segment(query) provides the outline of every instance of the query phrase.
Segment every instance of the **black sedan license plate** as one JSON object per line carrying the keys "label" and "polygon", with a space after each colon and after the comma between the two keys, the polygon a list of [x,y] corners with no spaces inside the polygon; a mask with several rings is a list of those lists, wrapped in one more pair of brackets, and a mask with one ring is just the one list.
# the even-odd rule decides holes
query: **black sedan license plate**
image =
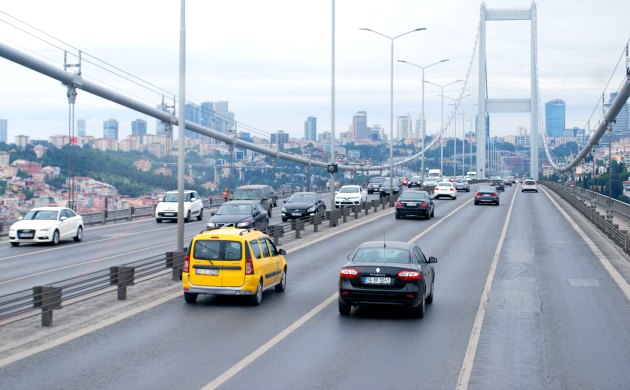
{"label": "black sedan license plate", "polygon": [[197,269],[195,270],[197,275],[203,275],[218,276],[219,274],[219,270],[217,269]]}
{"label": "black sedan license plate", "polygon": [[390,284],[391,282],[391,278],[389,277],[365,277],[364,280],[364,284]]}

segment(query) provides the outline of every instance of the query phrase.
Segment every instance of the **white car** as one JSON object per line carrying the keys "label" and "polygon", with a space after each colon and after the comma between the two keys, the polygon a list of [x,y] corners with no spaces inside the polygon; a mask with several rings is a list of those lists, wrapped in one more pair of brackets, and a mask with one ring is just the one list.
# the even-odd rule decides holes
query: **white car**
{"label": "white car", "polygon": [[367,191],[358,185],[345,185],[335,192],[335,207],[338,208],[342,206],[346,206],[361,205],[367,201]]}
{"label": "white car", "polygon": [[457,199],[457,191],[455,187],[453,182],[449,181],[439,181],[436,186],[433,193],[435,199],[442,197],[449,197],[453,199]]}
{"label": "white car", "polygon": [[535,180],[527,179],[523,181],[523,183],[521,189],[522,192],[529,191],[538,192],[537,183]]}
{"label": "white car", "polygon": [[[178,191],[168,191],[163,197],[156,207],[155,214],[156,222],[160,223],[164,220],[177,220],[178,216]],[[193,217],[196,217],[199,222],[203,219],[203,201],[196,191],[186,190],[184,192],[184,216],[185,222],[191,221]]]}
{"label": "white car", "polygon": [[83,218],[71,209],[63,207],[40,207],[31,209],[27,214],[18,221],[11,225],[9,232],[9,240],[12,246],[18,246],[22,243],[39,243],[46,242],[56,246],[63,239],[73,238],[77,242],[83,240]]}

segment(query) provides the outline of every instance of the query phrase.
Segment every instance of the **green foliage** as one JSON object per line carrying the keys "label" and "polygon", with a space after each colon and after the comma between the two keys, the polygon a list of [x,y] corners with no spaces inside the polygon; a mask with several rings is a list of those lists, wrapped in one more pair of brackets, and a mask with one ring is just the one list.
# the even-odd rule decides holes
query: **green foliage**
{"label": "green foliage", "polygon": [[66,177],[64,175],[60,175],[56,177],[51,179],[46,179],[45,182],[48,185],[56,189],[60,190],[65,185],[66,181]]}

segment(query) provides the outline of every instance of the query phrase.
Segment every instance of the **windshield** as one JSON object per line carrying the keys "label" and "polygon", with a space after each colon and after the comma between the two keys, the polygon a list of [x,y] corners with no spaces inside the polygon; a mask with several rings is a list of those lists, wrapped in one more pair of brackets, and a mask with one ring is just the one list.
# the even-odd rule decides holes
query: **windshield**
{"label": "windshield", "polygon": [[314,203],[315,201],[315,197],[314,195],[306,194],[296,194],[292,196],[291,196],[287,203]]}
{"label": "windshield", "polygon": [[339,193],[358,193],[360,192],[359,187],[342,187],[339,191]]}
{"label": "windshield", "polygon": [[163,202],[178,202],[178,193],[176,192],[172,193],[166,193],[164,196]]}
{"label": "windshield", "polygon": [[259,189],[238,189],[235,194],[234,199],[237,200],[259,200],[261,197],[261,190]]}
{"label": "windshield", "polygon": [[384,177],[375,177],[369,180],[371,181],[369,182],[374,183],[382,183],[386,180],[385,179]]}
{"label": "windshield", "polygon": [[252,215],[251,209],[251,205],[245,204],[224,204],[217,211],[216,215]]}
{"label": "windshield", "polygon": [[24,216],[23,220],[57,220],[58,211],[52,210],[31,210]]}
{"label": "windshield", "polygon": [[391,248],[359,248],[355,254],[353,260],[355,262],[366,262],[389,263],[404,263],[402,264],[410,263],[410,258],[409,251],[403,249]]}

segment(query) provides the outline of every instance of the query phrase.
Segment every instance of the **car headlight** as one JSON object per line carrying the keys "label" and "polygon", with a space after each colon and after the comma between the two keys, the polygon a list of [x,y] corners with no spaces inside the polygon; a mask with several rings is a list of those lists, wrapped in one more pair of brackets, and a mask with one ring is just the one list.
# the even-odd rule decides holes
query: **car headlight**
{"label": "car headlight", "polygon": [[46,228],[42,228],[38,229],[38,232],[49,232],[51,229],[51,227],[44,227]]}
{"label": "car headlight", "polygon": [[216,226],[216,224],[212,222],[208,222],[207,224],[207,228],[215,228]]}
{"label": "car headlight", "polygon": [[313,212],[318,208],[315,205],[307,209],[307,212]]}
{"label": "car headlight", "polygon": [[244,221],[246,222],[241,222],[237,224],[237,228],[244,228],[250,226],[251,222],[249,221]]}
{"label": "car headlight", "polygon": [[286,213],[287,211],[288,210],[284,207],[282,207],[281,211]]}

